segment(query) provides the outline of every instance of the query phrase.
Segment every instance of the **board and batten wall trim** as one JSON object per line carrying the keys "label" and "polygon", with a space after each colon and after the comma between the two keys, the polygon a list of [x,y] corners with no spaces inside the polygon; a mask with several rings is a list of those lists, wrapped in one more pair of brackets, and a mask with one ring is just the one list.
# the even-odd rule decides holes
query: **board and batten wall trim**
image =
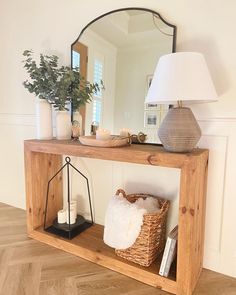
{"label": "board and batten wall trim", "polygon": [[10,113],[0,113],[0,125],[8,125],[27,126],[35,126],[35,114],[28,114]]}
{"label": "board and batten wall trim", "polygon": [[[204,267],[210,269],[232,276],[236,277],[236,231],[234,227],[235,211],[236,204],[235,191],[236,159],[236,118],[200,118],[198,120],[203,134],[198,146],[210,149],[207,202],[205,240]],[[23,139],[35,138],[35,114],[28,114],[0,113],[0,132],[2,136],[1,153],[1,164],[5,168],[1,170],[0,176],[4,181],[0,189],[0,201],[18,207],[25,208],[25,202],[24,178]],[[107,164],[106,169],[111,169],[110,173],[117,174],[118,171],[122,174],[122,170],[115,161],[111,166]],[[94,160],[95,164],[99,165],[99,160]],[[123,178],[123,175],[116,175],[115,179],[118,177]],[[6,157],[6,154],[11,154],[11,157]],[[14,179],[14,187],[12,184],[12,179]],[[110,187],[109,191],[113,191]]]}
{"label": "board and batten wall trim", "polygon": [[30,138],[35,137],[35,114],[7,113],[0,112],[0,133],[1,137],[0,152],[0,161],[1,165],[0,174],[0,202],[1,202],[20,208],[25,209],[25,191],[24,168],[24,148],[23,141]]}
{"label": "board and batten wall trim", "polygon": [[236,118],[203,118],[198,120],[203,134],[198,146],[210,149],[209,159],[208,188],[207,197],[206,218],[205,241],[204,267],[232,276],[236,277],[236,232],[234,223],[236,202],[235,193],[236,158]]}

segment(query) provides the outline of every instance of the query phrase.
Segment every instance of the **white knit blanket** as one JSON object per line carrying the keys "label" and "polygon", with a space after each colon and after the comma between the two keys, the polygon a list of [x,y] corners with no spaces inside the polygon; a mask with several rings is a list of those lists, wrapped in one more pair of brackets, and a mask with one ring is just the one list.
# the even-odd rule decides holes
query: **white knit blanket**
{"label": "white knit blanket", "polygon": [[144,201],[141,197],[135,203],[131,203],[122,196],[114,196],[110,201],[105,215],[104,242],[111,247],[118,249],[125,249],[131,247],[134,243],[140,232],[143,221],[143,214],[147,213],[156,212],[159,210],[159,207],[157,199],[151,197],[147,197]]}

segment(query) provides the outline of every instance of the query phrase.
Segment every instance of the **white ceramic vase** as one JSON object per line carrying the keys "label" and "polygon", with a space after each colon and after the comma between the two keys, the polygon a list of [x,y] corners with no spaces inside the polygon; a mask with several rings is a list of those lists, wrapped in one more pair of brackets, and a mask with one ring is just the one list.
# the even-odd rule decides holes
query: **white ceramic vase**
{"label": "white ceramic vase", "polygon": [[46,99],[37,99],[36,104],[36,137],[37,139],[46,140],[52,139],[53,135],[52,118],[52,108],[50,103],[48,103]]}
{"label": "white ceramic vase", "polygon": [[59,140],[64,140],[71,139],[71,120],[70,113],[67,111],[58,111],[56,114],[56,138]]}

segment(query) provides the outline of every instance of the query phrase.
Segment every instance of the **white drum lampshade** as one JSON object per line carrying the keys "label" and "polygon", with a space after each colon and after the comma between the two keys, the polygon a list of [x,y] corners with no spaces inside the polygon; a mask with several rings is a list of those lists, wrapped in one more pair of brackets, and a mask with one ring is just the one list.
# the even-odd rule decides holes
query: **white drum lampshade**
{"label": "white drum lampshade", "polygon": [[217,95],[212,81],[203,55],[195,52],[180,52],[162,56],[159,60],[145,102],[148,103],[152,103],[174,105],[179,105],[175,108],[171,108],[162,123],[158,131],[159,137],[165,149],[172,152],[189,152],[195,147],[201,136],[201,130],[191,110],[186,107],[182,107],[182,103],[188,104],[212,102],[217,100]]}

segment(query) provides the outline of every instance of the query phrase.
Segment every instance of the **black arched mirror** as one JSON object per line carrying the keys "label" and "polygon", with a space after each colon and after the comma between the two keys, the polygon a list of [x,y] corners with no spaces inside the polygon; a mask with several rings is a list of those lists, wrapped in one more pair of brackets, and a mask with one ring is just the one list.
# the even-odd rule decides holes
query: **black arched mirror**
{"label": "black arched mirror", "polygon": [[156,65],[160,56],[173,52],[175,52],[176,36],[176,27],[166,21],[157,13],[151,10],[140,8],[125,8],[109,12],[99,17],[92,21],[84,28],[75,42],[71,45],[71,53],[72,67],[79,67],[81,74],[91,82],[98,82],[103,81],[105,88],[95,95],[93,101],[80,110],[83,120],[83,128],[85,135],[90,135],[91,126],[92,122],[96,121],[103,128],[110,130],[112,134],[119,134],[121,129],[129,129],[133,135],[141,131],[147,135],[146,142],[155,144],[158,140],[157,135],[157,130],[160,123],[168,110],[168,106],[163,106],[152,104],[144,104],[146,94],[151,82]]}

